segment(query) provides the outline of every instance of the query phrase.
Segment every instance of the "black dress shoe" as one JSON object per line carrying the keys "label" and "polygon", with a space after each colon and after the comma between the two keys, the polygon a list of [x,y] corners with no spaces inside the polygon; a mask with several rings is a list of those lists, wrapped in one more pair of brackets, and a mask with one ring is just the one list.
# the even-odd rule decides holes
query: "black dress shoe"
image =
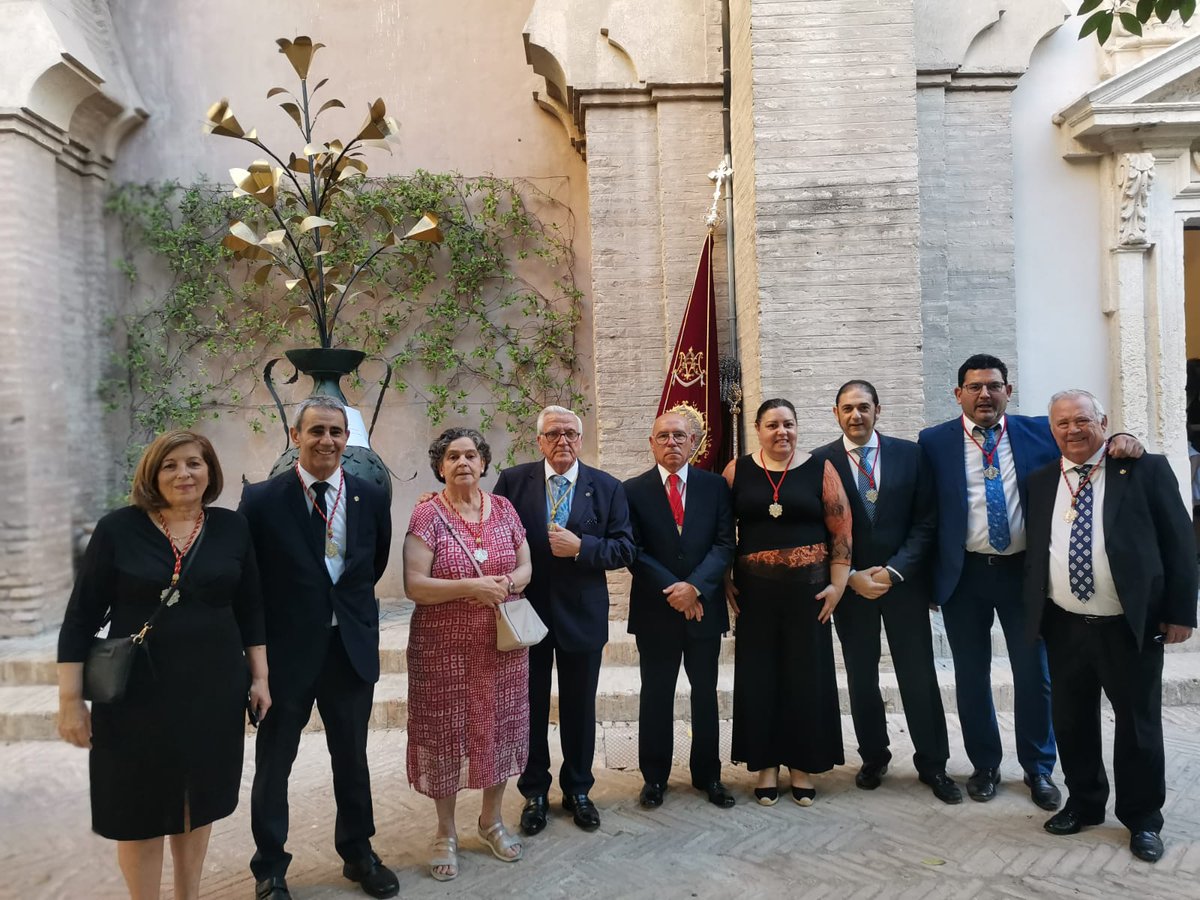
{"label": "black dress shoe", "polygon": [[639,802],[642,808],[649,809],[659,808],[663,802],[663,798],[667,788],[665,784],[646,782],[639,795]]}
{"label": "black dress shoe", "polygon": [[732,808],[735,804],[735,798],[723,783],[719,780],[715,780],[705,785],[696,785],[697,789],[703,791],[707,794],[708,800],[712,804],[722,808]]}
{"label": "black dress shoe", "polygon": [[962,793],[959,787],[945,772],[941,771],[936,773],[919,775],[919,781],[931,787],[933,793],[937,799],[946,804],[958,804],[962,802]]}
{"label": "black dress shoe", "polygon": [[525,835],[533,836],[544,830],[547,824],[547,815],[549,806],[547,794],[539,794],[527,798],[520,819],[520,829]]}
{"label": "black dress shoe", "polygon": [[347,879],[359,883],[363,891],[373,898],[388,898],[396,896],[399,892],[399,882],[394,872],[382,864],[379,856],[372,852],[365,858],[352,863],[348,862],[343,865],[343,874]]}
{"label": "black dress shoe", "polygon": [[996,786],[1000,781],[999,769],[993,768],[976,769],[967,781],[967,792],[971,799],[978,802],[986,802],[992,800],[996,794]]}
{"label": "black dress shoe", "polygon": [[1074,810],[1068,808],[1060,811],[1045,822],[1043,826],[1044,830],[1051,834],[1059,836],[1073,835],[1079,832],[1082,827],[1102,824],[1104,818],[1094,819],[1083,818]]}
{"label": "black dress shoe", "polygon": [[292,900],[285,878],[281,876],[274,876],[257,881],[255,888],[255,900]]}
{"label": "black dress shoe", "polygon": [[1139,831],[1132,834],[1130,840],[1130,850],[1136,858],[1148,862],[1157,862],[1162,856],[1164,852],[1164,846],[1159,834],[1151,831]]}
{"label": "black dress shoe", "polygon": [[1054,784],[1050,775],[1046,774],[1039,774],[1031,776],[1027,773],[1024,777],[1024,783],[1030,787],[1031,796],[1035,804],[1043,809],[1052,811],[1058,809],[1061,804],[1061,792]]}
{"label": "black dress shoe", "polygon": [[881,785],[882,777],[888,772],[888,761],[881,762],[868,762],[864,763],[855,777],[855,783],[858,788],[865,790],[875,790]]}
{"label": "black dress shoe", "polygon": [[573,814],[573,820],[576,825],[583,830],[591,832],[599,828],[600,824],[600,817],[597,809],[587,794],[563,795],[563,808]]}

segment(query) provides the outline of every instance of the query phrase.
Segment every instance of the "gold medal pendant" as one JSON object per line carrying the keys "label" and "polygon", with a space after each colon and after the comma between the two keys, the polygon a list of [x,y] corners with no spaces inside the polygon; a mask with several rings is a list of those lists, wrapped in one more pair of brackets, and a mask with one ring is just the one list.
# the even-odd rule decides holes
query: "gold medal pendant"
{"label": "gold medal pendant", "polygon": [[783,508],[781,504],[777,502],[773,502],[768,509],[769,514],[775,518],[781,517],[783,512]]}
{"label": "gold medal pendant", "polygon": [[328,538],[325,544],[325,552],[327,557],[331,559],[337,557],[339,552],[339,548],[336,542],[332,538]]}
{"label": "gold medal pendant", "polygon": [[998,469],[994,466],[989,466],[985,468],[983,473],[985,478],[989,480],[993,480],[999,477],[1000,473]]}
{"label": "gold medal pendant", "polygon": [[1074,506],[1071,506],[1066,512],[1063,517],[1066,522],[1073,523],[1078,517],[1078,513]]}
{"label": "gold medal pendant", "polygon": [[878,499],[878,491],[872,487],[865,492],[865,497],[868,502],[872,503],[876,503]]}

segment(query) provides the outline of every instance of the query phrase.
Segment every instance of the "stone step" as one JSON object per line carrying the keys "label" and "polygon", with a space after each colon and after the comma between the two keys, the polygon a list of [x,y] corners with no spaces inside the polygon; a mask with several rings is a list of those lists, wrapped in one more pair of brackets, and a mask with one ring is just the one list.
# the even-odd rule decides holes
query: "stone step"
{"label": "stone step", "polygon": [[[57,689],[51,685],[0,686],[0,741],[47,740],[56,738]],[[597,720],[604,723],[637,723],[640,676],[636,666],[605,665],[601,671],[597,699]],[[1200,705],[1200,654],[1172,651],[1165,658],[1163,681],[1163,706]],[[407,674],[390,673],[382,676],[376,687],[371,728],[404,728],[407,721]],[[998,711],[1012,711],[1013,689],[1011,672],[1005,660],[997,660],[992,667],[993,694]],[[733,664],[721,663],[718,677],[718,703],[721,719],[732,717]],[[937,672],[944,706],[948,713],[955,712],[954,671],[949,665],[939,662]],[[889,713],[901,712],[903,708],[894,673],[883,671],[879,677],[886,708]],[[689,689],[682,671],[676,689],[675,712],[677,718],[685,720],[689,717]],[[849,710],[844,672],[838,672],[840,705],[845,713]],[[557,721],[557,681],[552,686],[552,720]],[[319,716],[315,710],[307,730],[321,730]]]}

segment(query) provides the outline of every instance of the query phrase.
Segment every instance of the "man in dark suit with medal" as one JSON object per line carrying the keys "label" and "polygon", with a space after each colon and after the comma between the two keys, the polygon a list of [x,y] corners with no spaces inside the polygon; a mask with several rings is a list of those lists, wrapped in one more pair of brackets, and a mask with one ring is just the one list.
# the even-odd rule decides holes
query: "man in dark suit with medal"
{"label": "man in dark suit with medal", "polygon": [[936,534],[936,515],[930,469],[916,443],[880,434],[874,427],[882,410],[874,386],[856,379],[840,387],[833,411],[845,436],[813,452],[833,463],[851,504],[853,525],[852,568],[846,593],[833,616],[843,650],[852,715],[862,766],[855,779],[858,788],[871,791],[879,786],[891,760],[885,710],[879,686],[880,628],[884,626],[915,754],[913,760],[920,779],[943,803],[961,803],[960,787],[945,773],[949,752],[945,717],[935,670],[929,614],[927,567]]}
{"label": "man in dark suit with medal", "polygon": [[595,744],[595,701],[603,648],[608,638],[609,601],[606,571],[628,566],[633,561],[634,547],[625,492],[614,477],[578,461],[583,424],[574,411],[551,405],[538,414],[536,439],[545,459],[503,470],[494,492],[512,502],[526,530],[533,564],[533,577],[525,593],[549,630],[547,637],[529,651],[530,744],[527,765],[517,784],[526,801],[521,818],[522,831],[532,836],[546,827],[551,780],[548,735],[552,666],[558,665],[559,727],[564,760],[558,777],[564,805],[580,828],[591,832],[599,827],[600,815],[588,795],[594,782],[591,770]]}
{"label": "man in dark suit with medal", "polygon": [[1137,460],[1107,458],[1105,435],[1108,423],[1100,403],[1087,391],[1074,390],[1057,393],[1050,403],[1050,427],[1063,456],[1030,474],[1025,600],[1031,640],[1044,636],[1051,676],[1053,719],[1068,795],[1064,808],[1044,823],[1046,832],[1065,836],[1104,822],[1109,787],[1101,752],[1100,691],[1108,697],[1116,718],[1113,763],[1116,786],[1116,817],[1130,830],[1130,851],[1139,859],[1152,863],[1161,858],[1165,773],[1161,712],[1163,644],[1188,641],[1196,624],[1197,578],[1194,532],[1176,478],[1164,456],[1146,455]]}
{"label": "man in dark suit with medal", "polygon": [[[1025,639],[1026,621],[1022,598],[1026,540],[1027,481],[1029,474],[1059,456],[1046,418],[1004,414],[1013,390],[1005,364],[993,355],[977,354],[960,365],[955,395],[963,415],[921,431],[918,441],[932,466],[938,510],[938,531],[933,574],[933,600],[941,609],[954,663],[957,705],[967,754],[975,769],[966,784],[969,797],[982,803],[994,798],[1000,777],[1002,750],[991,687],[991,627],[997,617],[1004,632],[1013,679],[1017,756],[1034,804],[1046,810],[1058,809],[1062,796],[1051,778],[1057,757],[1050,712],[1050,684],[1043,642],[1030,643]],[[1114,456],[1140,455],[1144,449],[1131,437],[1114,438]]]}
{"label": "man in dark suit with medal", "polygon": [[349,437],[346,411],[339,400],[317,395],[301,403],[290,435],[299,452],[297,465],[265,482],[245,487],[239,510],[249,522],[261,573],[273,707],[259,729],[256,742],[256,768],[251,797],[251,826],[257,848],[250,865],[256,879],[256,900],[290,899],[285,876],[291,857],[284,849],[288,833],[288,781],[300,738],[315,702],[324,725],[331,761],[336,806],[335,848],[344,861],[343,874],[374,898],[396,896],[399,881],[370,848],[374,827],[366,744],[374,687],[379,675],[378,604],[374,589],[387,564],[391,540],[390,502],[382,489],[343,471],[340,458]]}
{"label": "man in dark suit with medal", "polygon": [[657,464],[645,473],[624,482],[638,555],[633,563],[628,630],[635,635],[640,659],[639,764],[645,782],[639,800],[644,809],[662,805],[673,756],[674,693],[682,660],[691,689],[691,720],[693,733],[690,757],[691,782],[717,807],[733,807],[735,799],[720,780],[717,680],[721,638],[730,628],[722,581],[736,546],[729,488],[722,477],[688,465],[698,443],[692,419],[671,411],[655,419],[649,443]]}

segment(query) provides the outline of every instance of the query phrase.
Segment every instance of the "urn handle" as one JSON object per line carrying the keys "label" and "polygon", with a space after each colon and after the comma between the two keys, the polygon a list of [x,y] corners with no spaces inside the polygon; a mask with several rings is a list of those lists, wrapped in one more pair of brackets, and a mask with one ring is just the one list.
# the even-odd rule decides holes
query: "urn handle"
{"label": "urn handle", "polygon": [[[280,361],[281,357],[276,357],[266,363],[263,370],[264,381],[276,405],[285,434],[285,452],[290,448],[291,442],[286,412],[283,404],[276,390],[271,375],[274,365]],[[294,384],[298,379],[300,369],[296,369],[291,377],[283,384]],[[378,414],[378,408],[375,413]]]}

